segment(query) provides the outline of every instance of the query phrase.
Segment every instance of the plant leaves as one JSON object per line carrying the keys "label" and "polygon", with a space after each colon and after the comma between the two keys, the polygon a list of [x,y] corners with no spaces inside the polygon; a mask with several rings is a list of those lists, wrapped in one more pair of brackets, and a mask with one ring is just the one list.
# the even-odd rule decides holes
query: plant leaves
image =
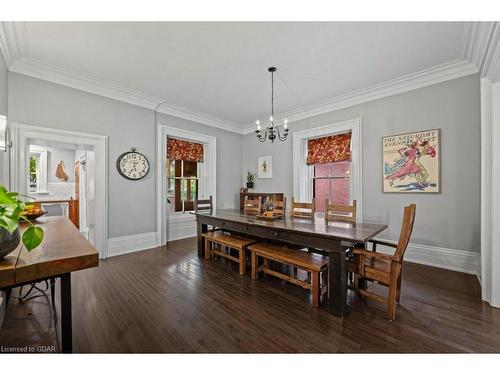
{"label": "plant leaves", "polygon": [[23,244],[25,245],[28,251],[30,251],[40,245],[40,244],[43,240],[44,236],[44,232],[42,228],[37,226],[31,226],[23,233],[22,240]]}

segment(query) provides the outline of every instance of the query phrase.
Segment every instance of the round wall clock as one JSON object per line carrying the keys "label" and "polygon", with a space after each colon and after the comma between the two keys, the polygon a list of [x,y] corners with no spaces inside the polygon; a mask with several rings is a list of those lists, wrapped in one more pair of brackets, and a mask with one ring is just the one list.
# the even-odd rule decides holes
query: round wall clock
{"label": "round wall clock", "polygon": [[135,148],[132,148],[131,151],[126,152],[120,155],[117,160],[116,165],[118,172],[124,177],[131,180],[137,180],[141,179],[146,176],[149,171],[150,166],[149,162],[145,156],[138,152],[137,153]]}

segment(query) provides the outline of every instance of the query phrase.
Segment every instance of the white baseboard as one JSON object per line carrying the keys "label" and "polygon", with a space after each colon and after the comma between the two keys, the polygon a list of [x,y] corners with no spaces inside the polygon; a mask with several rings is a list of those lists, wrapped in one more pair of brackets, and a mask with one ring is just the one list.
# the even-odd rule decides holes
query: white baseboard
{"label": "white baseboard", "polygon": [[169,221],[168,231],[167,236],[167,242],[192,237],[197,235],[197,231],[196,224],[194,217],[189,217],[182,220],[173,220]]}
{"label": "white baseboard", "polygon": [[[453,249],[410,243],[405,253],[404,260],[410,262],[442,268],[466,273],[475,275],[479,277],[480,253],[465,250]],[[394,254],[394,248],[378,245],[376,250],[382,253],[390,254]],[[396,243],[396,241],[381,239],[379,240],[391,243]]]}
{"label": "white baseboard", "polygon": [[125,254],[137,251],[155,248],[157,244],[156,232],[150,232],[144,233],[120,237],[112,238],[108,240],[108,257]]}

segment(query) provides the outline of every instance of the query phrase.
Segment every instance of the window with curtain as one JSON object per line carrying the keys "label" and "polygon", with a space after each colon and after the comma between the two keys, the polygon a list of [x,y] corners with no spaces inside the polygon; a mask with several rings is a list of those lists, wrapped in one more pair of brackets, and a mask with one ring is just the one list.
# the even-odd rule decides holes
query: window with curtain
{"label": "window with curtain", "polygon": [[167,192],[168,198],[173,206],[175,212],[182,212],[194,210],[194,200],[198,197],[199,185],[199,172],[198,163],[203,163],[204,148],[203,144],[169,137],[167,140]]}
{"label": "window with curtain", "polygon": [[307,143],[307,165],[314,167],[313,180],[313,197],[315,201],[317,212],[324,212],[326,200],[334,204],[350,204],[351,144],[351,132],[313,139],[309,139]]}

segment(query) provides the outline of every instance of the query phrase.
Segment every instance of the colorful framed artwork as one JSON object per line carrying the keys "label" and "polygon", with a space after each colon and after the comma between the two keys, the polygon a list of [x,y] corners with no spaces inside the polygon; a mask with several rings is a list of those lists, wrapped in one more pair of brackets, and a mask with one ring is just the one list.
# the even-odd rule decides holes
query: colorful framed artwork
{"label": "colorful framed artwork", "polygon": [[441,193],[440,168],[440,129],[434,129],[392,136],[386,136],[382,138],[383,172],[383,193]]}
{"label": "colorful framed artwork", "polygon": [[265,156],[263,157],[259,157],[258,160],[258,178],[261,179],[272,178],[272,156]]}

